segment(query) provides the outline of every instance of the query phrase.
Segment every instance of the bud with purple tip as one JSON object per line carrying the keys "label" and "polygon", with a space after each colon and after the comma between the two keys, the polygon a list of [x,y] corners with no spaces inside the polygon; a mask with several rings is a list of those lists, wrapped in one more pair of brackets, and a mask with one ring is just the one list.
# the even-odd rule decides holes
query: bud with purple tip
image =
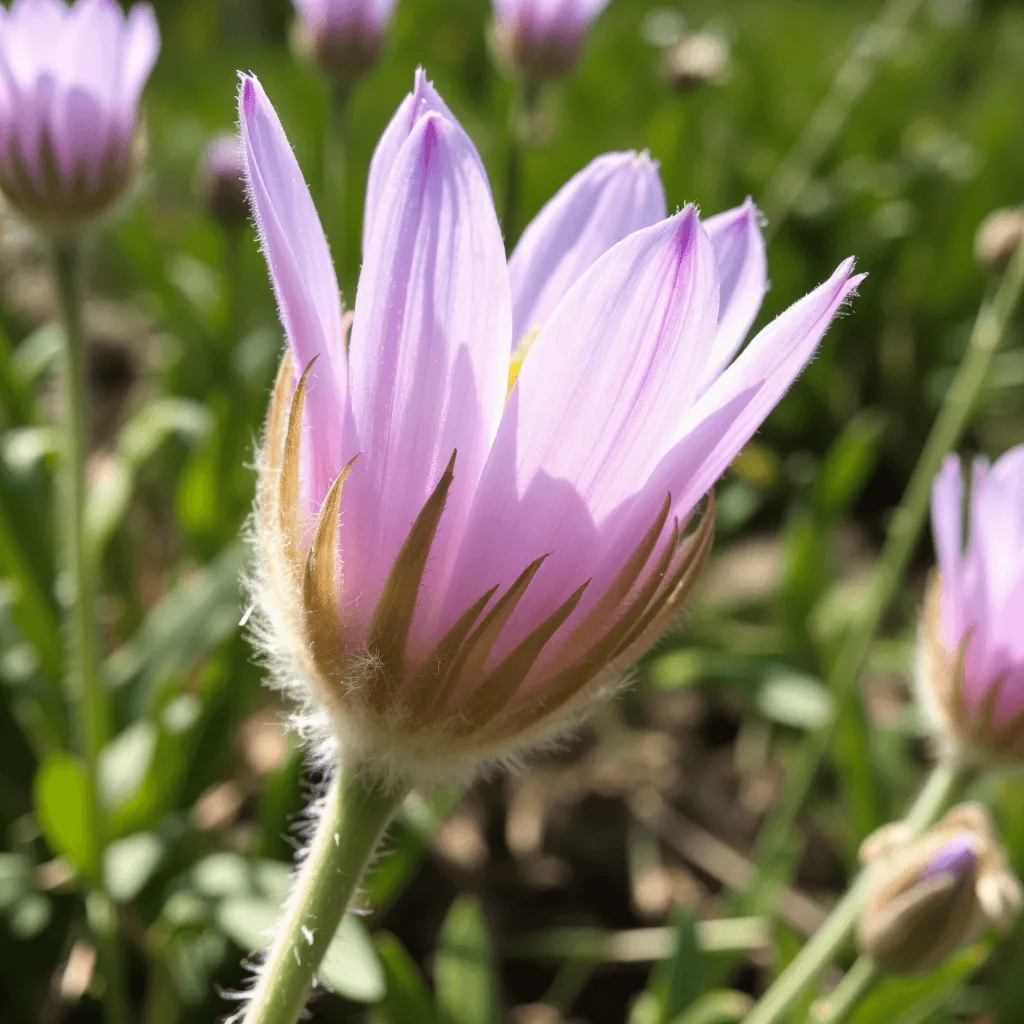
{"label": "bud with purple tip", "polygon": [[932,515],[938,561],[922,621],[918,672],[919,696],[940,737],[962,754],[983,760],[1017,764],[1024,760],[1024,634],[1020,628],[1024,604],[1024,447],[1018,445],[990,466],[984,458],[974,460],[968,510],[965,516],[965,486],[958,457],[949,455],[933,485]]}
{"label": "bud with purple tip", "polygon": [[294,41],[298,51],[315,62],[327,75],[338,90],[344,93],[375,65],[383,48],[386,30],[394,10],[395,0],[293,0],[297,11]]}
{"label": "bud with purple tip", "polygon": [[494,31],[496,48],[503,59],[531,81],[542,82],[564,77],[574,69],[588,29],[607,5],[610,0],[493,0],[495,15]]}
{"label": "bud with purple tip", "polygon": [[159,52],[159,33],[153,10],[148,4],[137,4],[126,17],[114,0],[79,0],[70,7],[61,0],[16,0],[8,10],[0,6],[0,190],[24,217],[57,233],[73,232],[110,209],[124,195],[142,155],[136,123],[140,96]]}
{"label": "bud with purple tip", "polygon": [[1021,885],[1008,867],[988,812],[981,804],[967,803],[955,807],[926,834],[914,838],[904,823],[886,825],[867,839],[860,852],[870,871],[868,891],[858,930],[859,946],[885,972],[897,974],[919,974],[935,969],[958,949],[977,938],[988,926],[1005,930],[1019,912],[1022,902]]}
{"label": "bud with purple tip", "polygon": [[198,170],[198,190],[210,214],[227,229],[234,229],[246,223],[249,219],[245,177],[246,169],[244,151],[237,136],[223,135],[213,140],[202,155]]}

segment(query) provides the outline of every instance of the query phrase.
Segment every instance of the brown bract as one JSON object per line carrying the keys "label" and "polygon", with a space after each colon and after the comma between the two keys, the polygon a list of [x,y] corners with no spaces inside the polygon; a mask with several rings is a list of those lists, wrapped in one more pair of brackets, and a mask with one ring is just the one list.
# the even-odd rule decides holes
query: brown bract
{"label": "brown bract", "polygon": [[1024,715],[1005,722],[999,720],[997,708],[1006,677],[997,678],[988,685],[983,700],[972,711],[964,693],[964,665],[970,634],[966,635],[954,657],[948,654],[942,642],[940,623],[941,582],[939,572],[935,569],[929,578],[920,629],[919,644],[918,686],[921,701],[941,742],[953,745],[960,756],[982,763],[1017,764],[1024,762]]}
{"label": "brown bract", "polygon": [[311,363],[293,388],[292,358],[284,356],[268,414],[258,491],[256,533],[262,567],[254,589],[266,643],[286,686],[300,676],[315,702],[327,712],[336,735],[365,761],[380,761],[387,770],[444,778],[468,774],[482,762],[509,757],[521,748],[547,740],[575,721],[597,693],[616,681],[661,635],[689,593],[712,544],[714,529],[713,501],[693,535],[685,537],[678,521],[668,527],[669,497],[631,555],[596,604],[559,641],[559,655],[548,675],[524,685],[549,642],[571,617],[590,583],[586,580],[496,664],[491,652],[545,559],[533,560],[505,590],[496,586],[479,595],[424,658],[411,659],[409,639],[421,584],[457,465],[455,452],[396,556],[362,643],[344,642],[339,594],[343,565],[339,564],[340,501],[351,463],[336,478],[313,524],[305,521],[299,483],[302,412]]}

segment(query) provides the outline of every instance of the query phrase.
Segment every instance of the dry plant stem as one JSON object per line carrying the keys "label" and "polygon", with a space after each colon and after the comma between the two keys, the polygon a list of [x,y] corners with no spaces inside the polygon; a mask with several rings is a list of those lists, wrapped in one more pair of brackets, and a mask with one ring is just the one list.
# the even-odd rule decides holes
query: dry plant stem
{"label": "dry plant stem", "polygon": [[1024,246],[1020,247],[994,293],[986,297],[979,312],[962,361],[916,465],[900,505],[891,520],[883,549],[877,562],[862,618],[850,627],[828,678],[835,709],[828,724],[807,738],[790,771],[780,802],[759,838],[757,861],[762,864],[790,833],[811,786],[820,763],[832,745],[838,720],[867,658],[886,609],[897,592],[927,515],[932,482],[946,454],[956,448],[987,380],[992,357],[1002,341],[1024,289]]}
{"label": "dry plant stem", "polygon": [[889,0],[873,23],[866,28],[858,26],[848,55],[834,77],[829,90],[805,124],[802,132],[767,184],[761,204],[768,219],[767,234],[769,238],[775,235],[788,218],[819,164],[841,134],[854,107],[869,87],[884,59],[902,45],[912,21],[924,0]]}
{"label": "dry plant stem", "polygon": [[527,79],[517,83],[509,115],[505,197],[502,222],[502,227],[507,249],[510,253],[518,236],[518,221],[521,198],[523,163],[532,119],[536,113],[540,96],[540,85]]}
{"label": "dry plant stem", "polygon": [[316,972],[384,832],[408,790],[382,787],[374,776],[344,763],[340,764],[324,801],[323,811],[311,845],[298,872],[284,918],[275,931],[275,939],[259,972],[259,978],[244,1016],[244,1024],[295,1024],[301,1016]]}
{"label": "dry plant stem", "polygon": [[817,1004],[813,1012],[815,1024],[840,1024],[845,1021],[863,996],[873,985],[879,974],[877,966],[872,958],[866,955],[861,955],[828,998]]}
{"label": "dry plant stem", "polygon": [[[868,871],[863,869],[822,926],[768,990],[745,1019],[745,1024],[773,1024],[787,1017],[796,1001],[843,949],[855,929],[867,887]],[[936,821],[956,798],[970,777],[970,771],[957,761],[942,761],[935,767],[904,820],[914,835],[921,833]]]}
{"label": "dry plant stem", "polygon": [[54,244],[54,269],[65,335],[62,393],[65,421],[61,492],[63,558],[61,564],[71,589],[68,628],[67,668],[69,697],[89,787],[86,825],[92,838],[93,862],[86,868],[86,883],[94,889],[87,896],[87,911],[96,939],[105,981],[104,996],[107,1024],[127,1024],[129,1019],[118,945],[116,908],[102,889],[102,870],[105,841],[105,827],[98,783],[98,761],[108,733],[107,697],[98,677],[97,633],[94,581],[97,566],[89,547],[85,523],[88,426],[83,316],[82,255],[78,240],[61,239]]}

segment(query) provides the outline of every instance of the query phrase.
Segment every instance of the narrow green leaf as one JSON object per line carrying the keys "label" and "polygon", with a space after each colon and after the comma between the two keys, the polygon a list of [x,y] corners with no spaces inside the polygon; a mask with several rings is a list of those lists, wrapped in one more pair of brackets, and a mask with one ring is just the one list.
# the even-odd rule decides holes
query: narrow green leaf
{"label": "narrow green leaf", "polygon": [[436,957],[435,986],[438,1009],[443,1024],[497,1024],[499,1017],[498,989],[492,952],[481,907],[475,897],[463,896],[454,900],[443,925]]}
{"label": "narrow green leaf", "polygon": [[377,947],[384,973],[386,985],[386,993],[379,1009],[380,1016],[388,1024],[436,1024],[437,1017],[430,992],[417,966],[397,938],[389,934],[377,936]]}
{"label": "narrow green leaf", "polygon": [[35,780],[35,804],[38,823],[49,845],[54,852],[65,857],[76,869],[87,876],[95,877],[97,838],[90,833],[92,795],[84,765],[78,758],[68,754],[60,753],[51,756],[38,770]]}
{"label": "narrow green leaf", "polygon": [[735,1024],[742,1021],[754,1003],[749,995],[733,990],[724,989],[710,991],[700,998],[688,1009],[674,1019],[670,1024]]}
{"label": "narrow green leaf", "polygon": [[680,908],[674,917],[675,947],[673,954],[657,965],[652,973],[649,989],[657,1001],[659,1009],[659,1019],[667,1024],[689,1007],[703,992],[706,985],[704,960],[697,932],[697,915],[691,908]]}

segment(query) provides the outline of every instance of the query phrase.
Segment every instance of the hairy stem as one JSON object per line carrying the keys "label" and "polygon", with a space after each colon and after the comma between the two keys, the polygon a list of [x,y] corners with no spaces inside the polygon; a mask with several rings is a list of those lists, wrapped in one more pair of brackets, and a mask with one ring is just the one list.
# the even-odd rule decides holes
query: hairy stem
{"label": "hairy stem", "polygon": [[60,481],[62,524],[62,569],[69,587],[67,677],[69,697],[89,787],[86,813],[95,856],[85,872],[88,885],[94,889],[87,895],[87,915],[95,935],[105,982],[104,997],[107,1024],[127,1024],[129,1018],[117,932],[116,908],[102,889],[103,855],[106,841],[104,816],[98,781],[98,761],[109,731],[107,697],[98,676],[97,626],[95,616],[95,590],[96,562],[86,534],[86,462],[88,451],[88,416],[83,323],[83,263],[79,242],[65,239],[54,244],[54,269],[65,335],[62,394],[65,423],[62,472]]}
{"label": "hairy stem", "polygon": [[338,769],[326,797],[314,839],[301,866],[285,916],[278,928],[244,1017],[244,1024],[295,1024],[301,1016],[316,972],[384,832],[407,791],[383,788],[377,780],[344,763]]}
{"label": "hairy stem", "polygon": [[[855,930],[867,889],[869,870],[865,868],[858,876],[822,926],[768,990],[745,1019],[745,1024],[772,1024],[786,1018],[799,998],[842,950]],[[956,798],[970,777],[970,771],[956,761],[939,762],[904,818],[913,835],[920,834],[936,821]]]}

